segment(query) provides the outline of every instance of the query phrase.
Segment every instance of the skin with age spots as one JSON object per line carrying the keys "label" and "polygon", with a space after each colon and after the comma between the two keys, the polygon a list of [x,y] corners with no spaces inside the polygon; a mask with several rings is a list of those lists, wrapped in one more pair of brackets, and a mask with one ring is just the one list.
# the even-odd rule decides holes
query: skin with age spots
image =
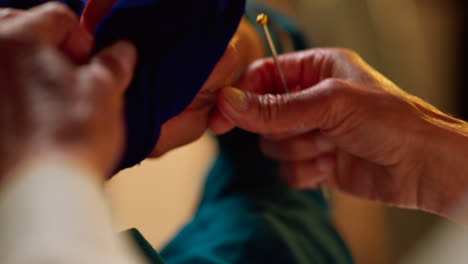
{"label": "skin with age spots", "polygon": [[262,151],[268,156],[281,162],[280,172],[284,180],[293,187],[302,189],[317,188],[319,182],[324,181],[331,186],[362,198],[402,207],[424,210],[462,221],[454,212],[458,203],[462,201],[468,188],[468,179],[465,175],[468,153],[468,126],[466,122],[450,117],[422,100],[406,93],[367,64],[354,52],[342,49],[315,49],[281,56],[281,62],[289,85],[304,87],[299,91],[289,94],[278,93],[281,87],[273,61],[268,59],[255,62],[238,84],[239,90],[232,88],[224,88],[217,98],[218,108],[226,118],[241,128],[254,133],[265,135],[261,142]]}

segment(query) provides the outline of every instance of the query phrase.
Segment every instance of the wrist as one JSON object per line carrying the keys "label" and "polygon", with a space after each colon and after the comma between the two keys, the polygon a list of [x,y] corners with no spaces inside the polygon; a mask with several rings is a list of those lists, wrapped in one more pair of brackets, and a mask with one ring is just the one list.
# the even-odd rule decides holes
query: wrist
{"label": "wrist", "polygon": [[0,185],[6,182],[13,181],[24,171],[30,170],[31,168],[38,167],[49,164],[54,164],[57,166],[74,168],[75,170],[84,172],[83,175],[87,175],[91,177],[94,182],[103,183],[105,179],[105,175],[97,165],[95,165],[89,157],[89,155],[85,155],[79,151],[69,151],[62,149],[50,149],[45,150],[36,149],[36,151],[29,150],[25,151],[9,161],[9,163],[2,167],[1,170]]}
{"label": "wrist", "polygon": [[468,124],[460,120],[445,115],[441,118],[436,118],[430,117],[427,119],[430,130],[424,137],[425,146],[424,150],[430,157],[426,162],[425,168],[419,177],[419,208],[434,213],[456,220],[460,219],[460,206],[463,206],[463,201],[466,197],[466,192],[468,189],[468,177],[466,173],[468,166]]}

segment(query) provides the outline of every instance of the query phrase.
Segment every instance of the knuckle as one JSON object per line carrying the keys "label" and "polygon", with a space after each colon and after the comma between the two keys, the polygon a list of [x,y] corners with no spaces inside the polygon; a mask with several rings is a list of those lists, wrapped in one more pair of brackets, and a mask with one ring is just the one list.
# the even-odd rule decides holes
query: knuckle
{"label": "knuckle", "polygon": [[336,78],[330,78],[323,81],[324,87],[326,87],[323,98],[326,101],[332,103],[337,103],[342,101],[348,99],[352,92],[347,81]]}
{"label": "knuckle", "polygon": [[358,59],[360,59],[360,55],[356,52],[353,50],[344,48],[341,48],[337,49],[338,53],[343,57],[347,58],[351,60]]}
{"label": "knuckle", "polygon": [[76,16],[75,14],[69,7],[62,3],[53,1],[54,2],[49,2],[45,4],[44,3],[43,9],[45,14],[50,18],[57,21],[58,23],[60,22],[65,23],[70,22],[76,20]]}
{"label": "knuckle", "polygon": [[350,49],[344,48],[338,48],[335,50],[339,51],[337,52],[343,55],[352,56],[357,55],[357,53]]}
{"label": "knuckle", "polygon": [[265,70],[266,69],[275,69],[275,65],[273,59],[269,58],[265,58],[256,61],[251,64],[251,70],[253,71],[260,72]]}
{"label": "knuckle", "polygon": [[355,91],[350,85],[347,81],[342,80],[334,78],[324,80],[324,88],[323,93],[320,99],[322,101],[323,105],[322,109],[319,109],[320,113],[318,115],[318,121],[321,125],[323,129],[327,131],[334,127],[342,122],[342,120],[348,116],[348,113],[351,113],[356,106],[354,100],[356,96]]}
{"label": "knuckle", "polygon": [[300,157],[298,149],[296,145],[295,144],[287,143],[285,144],[283,144],[282,151],[284,156],[288,158],[287,159],[292,161],[294,160],[298,160]]}
{"label": "knuckle", "polygon": [[20,13],[20,10],[15,9],[11,8],[1,8],[0,11],[0,20],[3,19],[9,18],[14,16]]}
{"label": "knuckle", "polygon": [[299,138],[295,138],[290,140],[289,140],[284,143],[283,144],[285,148],[285,155],[289,155],[288,156],[291,161],[306,161],[307,159],[314,158],[316,154],[316,150],[312,144],[311,145],[310,141],[302,140]]}
{"label": "knuckle", "polygon": [[346,83],[347,82],[343,80],[338,78],[328,78],[323,81],[324,86],[326,86],[329,92],[335,94],[343,92],[342,90]]}
{"label": "knuckle", "polygon": [[[270,125],[274,123],[275,121],[279,119],[283,105],[287,103],[287,101],[284,96],[280,95],[269,94],[262,96],[261,96],[259,100],[259,104],[260,110],[261,115],[260,120],[266,124],[264,125]],[[276,131],[270,131],[274,133]]]}

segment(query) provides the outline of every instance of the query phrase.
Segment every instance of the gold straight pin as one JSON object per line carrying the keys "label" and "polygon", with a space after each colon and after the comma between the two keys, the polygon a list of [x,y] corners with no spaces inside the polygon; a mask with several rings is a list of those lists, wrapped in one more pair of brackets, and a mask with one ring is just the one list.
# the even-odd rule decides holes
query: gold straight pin
{"label": "gold straight pin", "polygon": [[[281,81],[285,93],[290,93],[290,90],[287,84],[287,82],[283,71],[280,65],[276,48],[272,39],[271,34],[268,27],[268,17],[266,14],[262,13],[257,16],[257,22],[262,28],[267,42],[270,50],[273,56],[277,71]],[[322,192],[323,197],[327,201],[331,199],[331,193],[329,189],[325,187],[324,186],[323,182],[319,182],[319,186]]]}
{"label": "gold straight pin", "polygon": [[283,71],[280,65],[278,57],[278,54],[270,33],[268,26],[268,17],[267,15],[262,13],[257,16],[257,22],[262,28],[266,39],[274,60],[283,88],[286,93],[290,93],[290,90],[287,84],[285,76]]}

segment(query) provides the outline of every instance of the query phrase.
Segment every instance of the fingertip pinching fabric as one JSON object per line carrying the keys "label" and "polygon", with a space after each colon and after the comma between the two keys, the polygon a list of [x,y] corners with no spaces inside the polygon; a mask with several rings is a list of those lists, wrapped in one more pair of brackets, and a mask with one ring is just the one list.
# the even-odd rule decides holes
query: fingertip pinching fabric
{"label": "fingertip pinching fabric", "polygon": [[[134,166],[144,160],[152,151],[157,142],[162,124],[184,110],[193,99],[205,82],[221,57],[236,30],[245,10],[246,0],[209,0],[199,1],[187,0],[183,1],[165,0],[119,0],[95,29],[96,45],[95,52],[119,40],[129,40],[137,46],[139,57],[135,77],[128,90],[126,98],[127,148],[120,164],[116,171]],[[0,7],[8,7],[26,9],[49,1],[47,0],[0,0]],[[86,0],[59,0],[74,10],[77,14],[81,14]]]}

